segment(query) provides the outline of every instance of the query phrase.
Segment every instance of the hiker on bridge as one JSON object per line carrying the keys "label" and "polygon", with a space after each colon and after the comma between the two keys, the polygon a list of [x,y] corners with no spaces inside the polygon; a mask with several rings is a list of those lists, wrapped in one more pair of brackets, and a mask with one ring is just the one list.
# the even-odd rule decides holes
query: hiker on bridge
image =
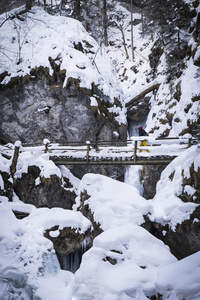
{"label": "hiker on bridge", "polygon": [[[139,128],[138,126],[138,132],[139,136],[148,136],[148,134],[142,127],[141,125]],[[143,146],[147,146],[147,141],[145,140],[141,142],[140,147]],[[142,152],[141,148],[139,151],[140,152]],[[150,150],[146,149],[147,152],[150,152],[148,151]]]}

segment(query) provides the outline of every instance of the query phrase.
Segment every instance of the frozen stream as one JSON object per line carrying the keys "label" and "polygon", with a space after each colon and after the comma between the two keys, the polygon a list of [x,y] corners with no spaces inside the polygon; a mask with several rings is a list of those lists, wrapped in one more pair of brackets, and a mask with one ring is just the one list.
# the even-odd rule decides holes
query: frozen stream
{"label": "frozen stream", "polygon": [[125,183],[135,187],[139,190],[140,195],[142,196],[144,195],[144,191],[143,186],[140,179],[140,175],[142,167],[142,166],[135,165],[131,165],[126,167],[126,173],[125,171],[124,181]]}
{"label": "frozen stream", "polygon": [[[126,172],[124,178],[124,182],[135,187],[139,190],[140,195],[142,196],[144,195],[144,191],[143,186],[140,179],[140,175],[142,167],[142,166],[135,165],[131,165],[126,167]],[[128,120],[128,139],[129,139],[133,136],[138,136],[138,132],[137,128],[140,126],[144,127],[145,129],[146,124],[146,120],[145,120],[142,122],[132,120]]]}

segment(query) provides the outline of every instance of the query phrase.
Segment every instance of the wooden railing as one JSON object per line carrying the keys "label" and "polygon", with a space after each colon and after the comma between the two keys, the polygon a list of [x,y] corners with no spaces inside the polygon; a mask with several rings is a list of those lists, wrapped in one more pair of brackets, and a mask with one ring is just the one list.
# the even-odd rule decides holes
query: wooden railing
{"label": "wooden railing", "polygon": [[[24,144],[16,143],[15,146],[11,145],[1,146],[0,151],[7,158],[12,157],[12,174],[14,174],[18,157],[21,152],[28,151],[36,153],[37,152],[41,154],[41,152],[46,153],[53,162],[57,165],[83,164],[100,165],[106,165],[113,164],[124,165],[167,164],[187,148],[193,143],[193,139],[177,138],[165,138],[141,137],[133,137],[129,140],[124,142],[116,141],[101,141],[71,142],[61,145],[63,144],[50,143],[46,138],[42,144]],[[147,147],[140,146],[140,143],[145,139],[147,142]]]}

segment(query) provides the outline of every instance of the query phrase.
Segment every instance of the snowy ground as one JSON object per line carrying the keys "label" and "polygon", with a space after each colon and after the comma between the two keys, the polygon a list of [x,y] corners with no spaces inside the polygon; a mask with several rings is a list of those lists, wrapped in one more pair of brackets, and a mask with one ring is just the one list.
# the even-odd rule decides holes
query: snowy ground
{"label": "snowy ground", "polygon": [[[74,274],[60,269],[52,243],[43,236],[44,230],[51,228],[55,225],[59,226],[58,230],[51,232],[53,236],[59,235],[59,228],[72,227],[85,232],[92,224],[75,209],[79,206],[80,196],[78,196],[73,211],[57,208],[49,209],[45,208],[37,209],[31,205],[24,204],[16,197],[12,203],[5,197],[1,196],[0,213],[0,246],[1,252],[0,267],[1,277],[10,279],[13,284],[12,288],[16,295],[21,292],[25,299],[30,299],[30,286],[35,286],[35,294],[43,300],[76,300],[84,300],[88,299],[105,300],[149,299],[146,297],[161,293],[164,299],[178,300],[182,299],[191,300],[200,298],[199,280],[200,276],[200,252],[179,261],[171,254],[168,247],[140,226],[145,221],[143,216],[148,215],[152,221],[157,221],[163,224],[168,223],[173,230],[178,223],[188,218],[198,205],[193,203],[184,203],[177,196],[182,186],[181,175],[183,171],[186,177],[192,162],[196,171],[200,166],[200,153],[198,148],[193,146],[178,157],[166,168],[157,187],[157,194],[153,200],[145,200],[139,193],[138,188],[114,180],[101,175],[86,174],[80,182],[71,176],[72,181],[78,189],[78,194],[86,190],[91,197],[85,202],[93,212],[95,221],[99,222],[104,232],[95,239],[92,248],[84,254],[80,269]],[[39,156],[34,158],[34,163],[41,168],[41,176],[49,177],[52,173],[61,176],[68,171],[65,167],[60,168],[52,165],[50,161],[46,160]],[[17,176],[24,172],[32,159],[31,155],[27,153],[26,160],[23,158],[19,159]],[[1,289],[0,299],[9,299],[9,292],[11,288],[6,280],[0,281]],[[16,219],[12,210],[17,210],[31,213],[28,217],[21,220]],[[1,169],[8,171],[10,162],[1,156]],[[175,172],[173,180],[169,180],[169,174]],[[188,193],[195,192],[188,188]],[[1,189],[3,183],[1,179]]]}

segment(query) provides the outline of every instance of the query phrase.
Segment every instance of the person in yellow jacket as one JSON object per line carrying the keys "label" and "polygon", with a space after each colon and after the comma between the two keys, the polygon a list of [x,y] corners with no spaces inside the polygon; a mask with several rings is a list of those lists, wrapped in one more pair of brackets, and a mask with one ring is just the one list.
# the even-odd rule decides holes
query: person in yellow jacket
{"label": "person in yellow jacket", "polygon": [[[148,134],[142,127],[141,125],[139,128],[138,126],[138,132],[139,136],[148,136]],[[147,141],[145,140],[141,142],[140,146],[147,146]],[[142,149],[140,149],[139,152],[142,152]],[[146,149],[147,152],[150,152],[148,151],[150,150]]]}

